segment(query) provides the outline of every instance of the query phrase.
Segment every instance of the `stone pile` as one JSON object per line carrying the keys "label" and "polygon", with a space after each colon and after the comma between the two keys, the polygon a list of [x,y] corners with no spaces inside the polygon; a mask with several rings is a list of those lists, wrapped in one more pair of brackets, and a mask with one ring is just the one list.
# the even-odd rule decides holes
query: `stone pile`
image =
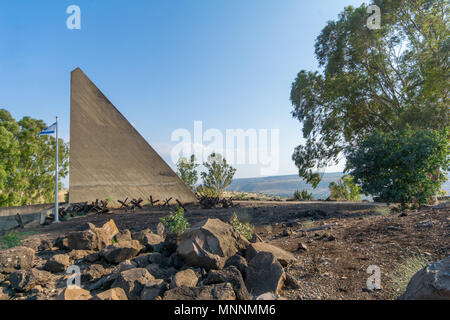
{"label": "stone pile", "polygon": [[160,225],[157,234],[148,229],[133,233],[128,230],[119,230],[112,219],[98,227],[89,223],[79,230],[60,237],[54,241],[44,240],[30,248],[21,246],[0,251],[0,299],[18,299],[101,300],[242,300],[278,298],[284,284],[296,280],[286,274],[285,268],[297,261],[292,254],[272,245],[260,242],[250,243],[230,225],[218,219],[208,219],[193,226],[182,234],[166,234]]}

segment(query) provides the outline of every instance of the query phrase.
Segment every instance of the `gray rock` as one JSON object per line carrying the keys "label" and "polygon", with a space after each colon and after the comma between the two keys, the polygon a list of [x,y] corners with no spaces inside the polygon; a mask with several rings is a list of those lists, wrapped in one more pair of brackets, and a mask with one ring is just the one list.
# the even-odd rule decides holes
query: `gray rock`
{"label": "gray rock", "polygon": [[108,270],[103,267],[102,265],[98,264],[93,264],[88,267],[88,269],[84,270],[83,271],[81,275],[81,281],[84,282],[90,282],[95,281],[103,277],[104,275],[108,273]]}
{"label": "gray rock", "polygon": [[31,269],[27,270],[24,270],[13,272],[10,276],[9,280],[11,284],[12,289],[18,292],[28,292],[34,288],[38,285],[45,285],[54,279],[51,273],[44,271],[36,269]]}
{"label": "gray rock", "polygon": [[134,257],[132,260],[131,258],[132,263],[134,263],[140,268],[144,268],[148,265],[150,264],[150,257],[154,254],[152,253],[147,253]]}
{"label": "gray rock", "polygon": [[250,300],[251,298],[246,287],[240,271],[234,266],[230,266],[222,270],[211,270],[208,274],[207,278],[202,282],[206,285],[210,284],[225,283],[227,282],[231,284],[235,293],[237,300]]}
{"label": "gray rock", "polygon": [[174,276],[173,274],[170,284],[170,288],[172,289],[178,287],[184,286],[189,287],[194,287],[197,285],[198,279],[198,275],[191,269],[188,269],[177,272]]}
{"label": "gray rock", "polygon": [[149,229],[144,229],[146,230],[143,230],[133,234],[132,237],[134,240],[138,240],[147,250],[152,251],[161,251],[163,244],[164,240],[165,239],[160,236],[156,234],[152,233],[153,232]]}
{"label": "gray rock", "polygon": [[116,264],[134,257],[144,248],[137,240],[131,240],[133,241],[128,241],[111,245],[102,250],[101,255],[108,262]]}
{"label": "gray rock", "polygon": [[125,230],[119,231],[119,232],[114,238],[117,243],[126,242],[131,241],[132,240],[132,236],[130,230],[126,229]]}
{"label": "gray rock", "polygon": [[149,273],[153,276],[158,279],[162,279],[167,280],[171,278],[177,271],[176,269],[172,268],[163,268],[156,264],[151,264],[146,267],[146,268]]}
{"label": "gray rock", "polygon": [[230,283],[224,283],[220,284],[216,284],[207,286],[197,287],[179,287],[166,291],[165,295],[163,300],[235,300],[236,298],[234,291]]}
{"label": "gray rock", "polygon": [[35,251],[31,249],[26,247],[19,246],[8,249],[0,251],[0,272],[6,273],[10,273],[19,270],[26,270],[32,268],[34,263],[35,255]]}
{"label": "gray rock", "polygon": [[161,297],[166,289],[166,283],[161,279],[157,279],[148,282],[143,289],[141,293],[140,300],[154,300],[159,297]]}
{"label": "gray rock", "polygon": [[246,271],[248,264],[247,260],[243,257],[243,256],[235,254],[237,255],[234,255],[227,260],[225,264],[225,267],[234,266],[241,272],[243,278],[245,279]]}
{"label": "gray rock", "polygon": [[185,232],[181,237],[177,252],[186,264],[186,265],[196,267],[202,267],[208,270],[213,269],[222,269],[227,259],[240,251],[246,250],[250,244],[247,239],[234,230],[232,226],[217,219],[208,219],[197,224]]}
{"label": "gray rock", "polygon": [[247,261],[249,262],[260,252],[269,252],[273,254],[280,263],[281,265],[285,267],[297,261],[293,254],[282,249],[267,243],[260,242],[254,243],[249,246],[246,255]]}
{"label": "gray rock", "polygon": [[449,256],[439,262],[435,262],[428,265],[413,276],[410,281],[404,294],[398,299],[403,300],[450,300],[450,256]]}
{"label": "gray rock", "polygon": [[53,273],[57,273],[64,272],[71,263],[70,264],[70,259],[68,255],[62,254],[57,254],[52,257],[48,260],[44,266],[44,269]]}
{"label": "gray rock", "polygon": [[118,287],[122,288],[125,292],[129,300],[136,300],[136,298],[140,296],[142,290],[146,284],[155,279],[145,268],[134,268],[136,269],[131,269],[120,273],[115,281],[111,287]]}
{"label": "gray rock", "polygon": [[97,229],[92,223],[88,223],[86,227],[87,230],[72,232],[67,237],[67,247],[72,250],[100,250],[111,244],[114,237],[119,231],[116,225],[113,220],[110,220]]}
{"label": "gray rock", "polygon": [[245,283],[248,290],[252,295],[260,295],[267,292],[271,292],[278,294],[284,283],[286,275],[282,266],[275,257],[273,253],[267,252],[259,252],[249,263]]}

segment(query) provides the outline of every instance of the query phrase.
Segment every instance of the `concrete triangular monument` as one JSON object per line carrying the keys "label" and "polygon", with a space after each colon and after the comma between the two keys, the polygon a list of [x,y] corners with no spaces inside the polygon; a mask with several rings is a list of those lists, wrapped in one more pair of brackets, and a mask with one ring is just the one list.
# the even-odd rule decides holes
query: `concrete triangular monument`
{"label": "concrete triangular monument", "polygon": [[115,202],[119,200],[137,198],[148,199],[151,195],[154,200],[165,200],[172,197],[172,204],[177,199],[184,203],[191,203],[197,201],[194,194],[127,120],[78,67],[71,74],[70,147],[70,157],[69,202],[75,203],[109,198]]}

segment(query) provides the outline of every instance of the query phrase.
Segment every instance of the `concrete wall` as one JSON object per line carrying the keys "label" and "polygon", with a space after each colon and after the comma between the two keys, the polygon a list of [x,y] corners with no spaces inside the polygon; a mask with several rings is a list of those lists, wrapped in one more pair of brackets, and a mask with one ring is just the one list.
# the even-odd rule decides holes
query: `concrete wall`
{"label": "concrete wall", "polygon": [[194,194],[127,120],[79,68],[71,73],[70,156],[69,203],[75,203],[110,198],[114,201],[142,197],[145,201],[151,195],[156,200],[164,200],[172,197],[172,204],[177,199],[184,203],[191,203],[197,201]]}
{"label": "concrete wall", "polygon": [[18,227],[19,225],[16,218],[18,213],[19,213],[25,226],[35,226],[44,223],[46,218],[49,214],[53,213],[54,208],[54,204],[40,204],[38,205],[23,206],[13,207],[8,207],[0,208],[0,231],[4,231],[13,229]]}

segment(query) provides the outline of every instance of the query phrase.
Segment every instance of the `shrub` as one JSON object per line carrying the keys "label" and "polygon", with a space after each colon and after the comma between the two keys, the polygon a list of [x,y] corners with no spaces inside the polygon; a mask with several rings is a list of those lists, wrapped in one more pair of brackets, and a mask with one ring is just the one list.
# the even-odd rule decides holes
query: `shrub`
{"label": "shrub", "polygon": [[216,197],[218,197],[218,194],[216,190],[212,188],[207,187],[203,185],[202,185],[198,187],[197,188],[197,192],[201,194],[202,195],[215,198]]}
{"label": "shrub", "polygon": [[296,190],[294,193],[294,199],[300,201],[305,201],[312,200],[314,199],[312,193],[308,193],[308,191],[306,190],[301,190],[303,191]]}
{"label": "shrub", "polygon": [[254,226],[249,223],[251,222],[244,222],[239,219],[237,214],[238,213],[234,212],[230,222],[234,229],[247,239],[249,240],[252,238],[254,231]]}
{"label": "shrub", "polygon": [[449,170],[450,161],[448,156],[449,144],[448,138],[449,134],[448,129],[441,132],[425,130],[412,130],[408,128],[398,132],[386,132],[376,131],[358,145],[347,151],[347,168],[354,177],[356,182],[361,186],[364,193],[373,195],[388,203],[401,203],[403,208],[409,203],[424,204],[428,203],[432,196],[437,195],[442,184],[447,179],[444,172]]}
{"label": "shrub", "polygon": [[194,190],[196,184],[198,179],[198,173],[196,169],[199,165],[196,161],[195,155],[191,155],[190,159],[188,160],[187,158],[183,157],[180,158],[177,163],[178,174],[181,179],[187,186],[193,190]]}
{"label": "shrub", "polygon": [[223,192],[232,182],[236,169],[227,164],[227,160],[220,155],[221,154],[212,153],[208,158],[207,162],[203,163],[206,169],[206,172],[202,172],[201,176],[203,180],[203,185],[207,188],[215,190],[218,196],[221,197]]}
{"label": "shrub", "polygon": [[14,230],[6,234],[2,237],[0,239],[0,249],[4,249],[14,247],[20,245],[21,241],[27,237],[35,233],[33,232],[28,232],[18,233],[20,232]]}
{"label": "shrub", "polygon": [[334,200],[355,201],[361,201],[361,188],[355,184],[352,176],[348,175],[344,175],[339,181],[338,183],[332,181],[329,185],[330,195],[330,199]]}
{"label": "shrub", "polygon": [[187,220],[184,216],[184,210],[182,207],[178,207],[176,211],[177,212],[171,212],[171,214],[165,217],[159,218],[159,219],[164,226],[169,229],[170,232],[175,233],[182,233],[186,231],[190,226],[189,222]]}

